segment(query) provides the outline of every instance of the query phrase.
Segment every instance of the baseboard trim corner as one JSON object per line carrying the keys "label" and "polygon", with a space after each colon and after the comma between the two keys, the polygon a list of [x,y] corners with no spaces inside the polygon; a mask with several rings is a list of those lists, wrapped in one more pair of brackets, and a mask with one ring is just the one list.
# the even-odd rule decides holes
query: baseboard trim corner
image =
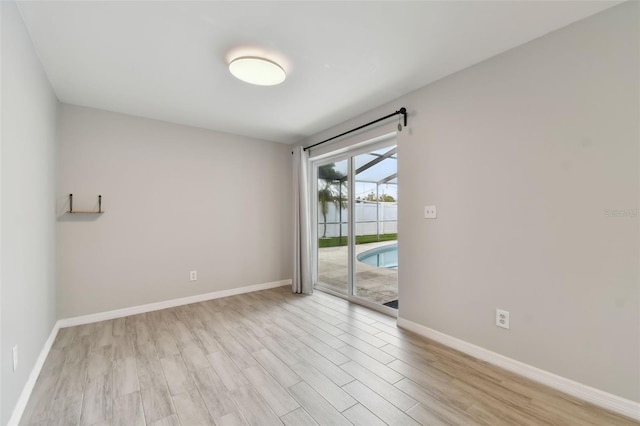
{"label": "baseboard trim corner", "polygon": [[107,311],[98,313],[67,318],[59,320],[59,327],[63,328],[91,323],[134,315],[169,308],[210,300],[232,296],[247,293],[275,288],[292,284],[292,279],[278,281],[258,284],[207,293],[164,301]]}
{"label": "baseboard trim corner", "polygon": [[11,416],[7,424],[9,426],[17,426],[20,422],[37,380],[42,369],[60,328],[59,320],[54,325],[32,369],[15,406]]}
{"label": "baseboard trim corner", "polygon": [[640,403],[626,399],[621,397],[589,386],[521,362],[473,344],[448,335],[398,316],[397,321],[397,326],[403,328],[469,355],[530,379],[598,406],[636,420],[640,420]]}

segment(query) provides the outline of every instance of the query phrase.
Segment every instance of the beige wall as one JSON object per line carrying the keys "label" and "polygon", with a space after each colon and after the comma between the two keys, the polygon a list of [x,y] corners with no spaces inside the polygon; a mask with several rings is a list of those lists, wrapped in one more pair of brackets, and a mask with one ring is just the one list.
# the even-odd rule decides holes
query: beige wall
{"label": "beige wall", "polygon": [[[629,2],[560,30],[439,81],[338,127],[341,131],[405,106],[410,111],[409,128],[399,134],[400,317],[537,367],[635,401],[640,401],[639,202],[640,87],[638,2]],[[495,327],[495,308],[511,311],[511,330]],[[438,219],[423,220],[423,205],[437,204]],[[620,210],[633,216],[609,217],[606,210]],[[310,140],[335,134],[334,128]]]}
{"label": "beige wall", "polygon": [[[0,234],[1,238],[1,315],[1,348],[0,387],[1,391],[0,424],[7,424],[20,394],[55,323],[55,274],[55,230],[56,130],[57,100],[31,44],[30,38],[14,3],[2,1],[0,5],[2,42],[1,94],[1,210]],[[14,345],[18,345],[18,368],[13,372],[11,352]]]}
{"label": "beige wall", "polygon": [[[58,317],[65,318],[291,278],[290,198],[291,194],[291,150],[289,146],[119,114],[62,104],[59,128],[59,183],[58,188],[59,272]],[[69,193],[74,193],[74,209],[97,208],[97,194],[103,195],[103,215],[67,215]],[[198,281],[189,281],[189,270],[198,270]]]}

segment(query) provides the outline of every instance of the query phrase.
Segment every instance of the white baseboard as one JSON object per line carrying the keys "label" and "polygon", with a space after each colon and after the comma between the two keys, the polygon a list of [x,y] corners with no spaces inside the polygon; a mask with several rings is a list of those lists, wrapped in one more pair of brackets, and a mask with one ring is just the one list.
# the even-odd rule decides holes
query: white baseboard
{"label": "white baseboard", "polygon": [[87,315],[58,320],[55,324],[39,355],[12,413],[8,426],[18,426],[39,375],[60,328],[63,328],[122,317],[204,301],[252,292],[274,288],[282,286],[291,285],[292,280],[284,280],[219,291],[159,302]]}
{"label": "white baseboard", "polygon": [[10,426],[17,426],[20,421],[35,385],[40,373],[59,330],[59,322],[56,322],[37,359],[34,366],[31,371],[26,383],[15,406],[7,425]]}
{"label": "white baseboard", "polygon": [[263,290],[289,285],[292,283],[291,279],[284,280],[235,288],[202,294],[159,302],[108,311],[92,314],[62,319],[58,321],[60,328],[64,328],[73,326],[86,324],[154,311],[189,304],[236,295]]}
{"label": "white baseboard", "polygon": [[398,326],[462,352],[555,389],[601,407],[640,421],[640,403],[623,398],[572,380],[538,368],[499,354],[478,346],[445,334],[398,316],[397,321]]}

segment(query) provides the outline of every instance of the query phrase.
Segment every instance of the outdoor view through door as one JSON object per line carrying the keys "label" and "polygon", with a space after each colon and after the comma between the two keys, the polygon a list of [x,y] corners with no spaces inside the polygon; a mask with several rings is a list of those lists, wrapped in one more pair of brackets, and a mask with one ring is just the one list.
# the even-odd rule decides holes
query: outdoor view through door
{"label": "outdoor view through door", "polygon": [[313,164],[317,182],[317,286],[371,303],[397,308],[398,269],[397,242],[397,208],[398,204],[397,185],[397,149],[394,145],[355,154],[346,154]]}

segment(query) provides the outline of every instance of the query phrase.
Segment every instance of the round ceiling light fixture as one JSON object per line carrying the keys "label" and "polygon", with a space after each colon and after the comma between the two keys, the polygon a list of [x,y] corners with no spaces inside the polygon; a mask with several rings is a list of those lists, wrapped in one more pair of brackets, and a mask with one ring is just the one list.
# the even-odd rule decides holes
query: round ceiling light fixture
{"label": "round ceiling light fixture", "polygon": [[242,56],[234,59],[229,63],[229,70],[235,77],[245,82],[256,85],[269,86],[280,84],[286,79],[286,72],[280,65],[273,61],[261,57],[251,56]]}

